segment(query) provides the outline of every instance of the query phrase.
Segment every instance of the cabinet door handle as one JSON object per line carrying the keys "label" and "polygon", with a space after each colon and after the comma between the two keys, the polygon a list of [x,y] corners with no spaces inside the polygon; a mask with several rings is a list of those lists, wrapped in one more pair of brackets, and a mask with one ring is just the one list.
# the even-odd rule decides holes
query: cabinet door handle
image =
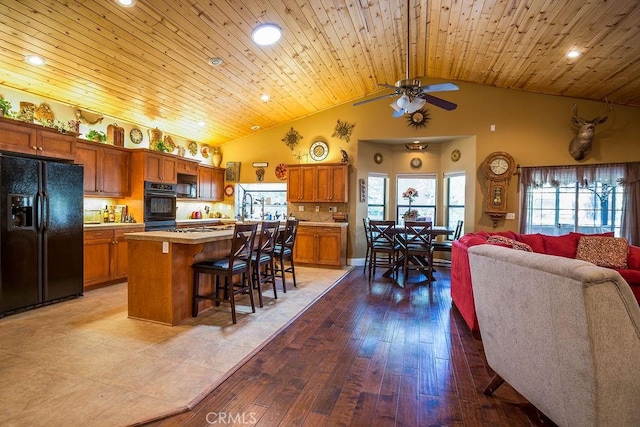
{"label": "cabinet door handle", "polygon": [[33,147],[32,145],[32,149],[37,150],[38,148],[38,147],[34,145]]}
{"label": "cabinet door handle", "polygon": [[36,148],[41,151],[43,151],[43,148],[41,147]]}

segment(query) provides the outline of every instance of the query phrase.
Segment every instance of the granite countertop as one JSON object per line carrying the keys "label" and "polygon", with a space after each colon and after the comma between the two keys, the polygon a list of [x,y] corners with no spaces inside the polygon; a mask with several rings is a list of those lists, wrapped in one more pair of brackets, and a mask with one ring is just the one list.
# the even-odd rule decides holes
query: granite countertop
{"label": "granite countertop", "polygon": [[160,241],[181,244],[197,244],[228,240],[232,238],[233,234],[233,229],[220,229],[222,230],[217,230],[202,232],[189,232],[183,233],[168,231],[153,231],[145,232],[125,233],[125,237],[129,240]]}
{"label": "granite countertop", "polygon": [[107,229],[128,228],[137,228],[144,229],[144,223],[101,223],[97,224],[83,224],[84,229]]}

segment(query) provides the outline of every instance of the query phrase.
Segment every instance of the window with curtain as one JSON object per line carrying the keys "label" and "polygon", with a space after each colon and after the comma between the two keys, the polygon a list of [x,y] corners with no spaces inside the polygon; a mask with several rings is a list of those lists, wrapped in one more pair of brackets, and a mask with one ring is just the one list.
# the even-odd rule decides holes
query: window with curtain
{"label": "window with curtain", "polygon": [[551,235],[561,235],[572,231],[591,234],[605,232],[614,232],[615,236],[625,237],[631,244],[637,244],[638,213],[638,190],[633,191],[639,178],[631,172],[638,169],[639,163],[621,164],[579,165],[571,166],[530,167],[522,168],[520,177],[522,190],[520,231],[526,233],[539,233]]}
{"label": "window with curtain", "polygon": [[368,197],[367,214],[368,218],[375,220],[386,220],[387,189],[388,188],[387,181],[388,181],[387,176],[377,175],[368,175]]}
{"label": "window with curtain", "polygon": [[458,220],[464,221],[465,213],[465,190],[466,176],[462,173],[445,174],[446,203],[445,210],[445,215],[444,224],[454,229],[457,224]]}
{"label": "window with curtain", "polygon": [[409,200],[402,197],[409,187],[418,190],[418,195],[411,203],[411,210],[418,210],[418,218],[427,217],[434,221],[436,217],[436,182],[437,182],[435,174],[423,174],[419,175],[397,175],[396,198],[397,203],[396,214],[396,218],[401,219],[404,213],[409,210]]}

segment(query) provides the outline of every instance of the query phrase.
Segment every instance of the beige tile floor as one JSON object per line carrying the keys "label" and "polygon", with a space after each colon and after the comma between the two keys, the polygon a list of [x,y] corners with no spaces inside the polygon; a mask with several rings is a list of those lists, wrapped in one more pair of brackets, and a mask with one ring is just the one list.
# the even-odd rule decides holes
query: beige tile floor
{"label": "beige tile floor", "polygon": [[80,298],[6,317],[0,320],[0,426],[69,426],[76,425],[109,426],[129,425],[177,411],[195,404],[266,343],[348,271],[296,267],[298,287],[294,289],[288,280],[289,290],[274,300],[270,287],[265,293],[265,307],[251,315],[248,297],[238,308],[238,324],[232,324],[228,305],[208,310],[197,317],[172,327],[127,318],[127,301],[126,284],[120,284],[88,292]]}

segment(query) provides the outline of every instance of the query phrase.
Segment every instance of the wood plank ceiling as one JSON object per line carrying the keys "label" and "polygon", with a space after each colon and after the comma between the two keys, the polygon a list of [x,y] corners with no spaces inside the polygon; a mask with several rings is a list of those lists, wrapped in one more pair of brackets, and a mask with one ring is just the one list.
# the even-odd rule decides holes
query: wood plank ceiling
{"label": "wood plank ceiling", "polygon": [[[376,83],[393,83],[405,77],[407,33],[406,0],[137,0],[135,7],[123,8],[113,0],[4,0],[0,2],[0,84],[144,126],[157,126],[167,133],[216,145],[251,134],[254,124],[266,129],[344,103],[386,93]],[[421,77],[424,85],[432,79],[458,80],[500,87],[597,100],[607,97],[616,104],[640,106],[640,2],[624,0],[412,0],[410,7],[410,77]],[[273,47],[260,47],[251,42],[251,33],[257,23],[274,22],[283,28],[283,38]],[[48,61],[41,68],[25,64],[26,54],[39,54]],[[563,55],[573,47],[584,55],[571,61]],[[212,67],[207,60],[217,57],[225,60],[222,66]],[[270,102],[260,101],[261,94],[270,94]]]}

